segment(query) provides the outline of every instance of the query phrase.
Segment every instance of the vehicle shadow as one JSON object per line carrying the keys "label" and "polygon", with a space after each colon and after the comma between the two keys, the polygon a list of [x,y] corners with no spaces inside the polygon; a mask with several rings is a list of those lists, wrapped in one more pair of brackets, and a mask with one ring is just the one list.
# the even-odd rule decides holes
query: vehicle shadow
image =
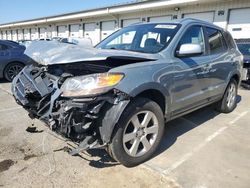
{"label": "vehicle shadow", "polygon": [[0,84],[3,83],[10,83],[10,82],[6,80],[1,78],[0,80]]}
{"label": "vehicle shadow", "polygon": [[[151,159],[159,155],[165,151],[170,147],[175,144],[175,143],[179,136],[181,136],[190,131],[200,126],[207,121],[214,118],[220,114],[220,113],[214,110],[214,106],[210,104],[210,106],[203,108],[189,114],[182,117],[166,123],[165,133],[160,145],[158,149],[152,157]],[[87,151],[90,156],[94,158],[97,156],[98,160],[87,160],[89,161],[89,165],[96,168],[102,168],[111,167],[120,164],[110,157],[104,149],[102,150],[98,149],[95,149]],[[241,103],[241,97],[239,94],[237,97],[237,103]],[[188,122],[184,124],[179,122],[183,120]]]}
{"label": "vehicle shadow", "polygon": [[[157,157],[155,156],[159,155],[170,147],[175,143],[179,136],[181,136],[186,133],[200,126],[211,119],[212,119],[219,115],[220,113],[214,110],[214,105],[209,105],[211,106],[205,107],[189,114],[182,117],[166,123],[166,126],[164,136],[159,147],[157,151],[152,158]],[[239,94],[237,97],[237,103],[240,103],[242,98]],[[182,121],[183,123],[183,120],[186,121],[185,126],[182,125],[184,124],[179,122]]]}
{"label": "vehicle shadow", "polygon": [[99,159],[95,160],[89,160],[89,165],[96,168],[105,168],[115,166],[120,164],[111,157],[109,155],[104,149],[95,149],[87,151],[89,155],[90,154],[92,157],[96,157]]}

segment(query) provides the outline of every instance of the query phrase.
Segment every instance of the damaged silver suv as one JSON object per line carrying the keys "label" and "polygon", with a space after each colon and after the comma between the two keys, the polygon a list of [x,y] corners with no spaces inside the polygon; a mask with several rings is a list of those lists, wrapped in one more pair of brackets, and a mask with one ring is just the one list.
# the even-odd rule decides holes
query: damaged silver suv
{"label": "damaged silver suv", "polygon": [[242,65],[242,56],[236,47],[230,34],[217,26],[202,21],[191,19],[185,19],[178,22],[168,23],[149,23],[129,26],[116,32],[101,42],[94,48],[84,48],[80,46],[52,41],[44,42],[35,42],[24,52],[36,62],[24,68],[14,79],[12,85],[12,91],[17,103],[23,106],[28,111],[31,118],[37,118],[43,121],[54,131],[78,144],[78,147],[70,151],[70,154],[75,155],[84,150],[96,148],[105,148],[113,158],[128,167],[137,165],[149,159],[156,150],[163,136],[165,123],[173,119],[213,103],[220,112],[228,113],[234,110],[236,106],[237,89],[240,81]]}

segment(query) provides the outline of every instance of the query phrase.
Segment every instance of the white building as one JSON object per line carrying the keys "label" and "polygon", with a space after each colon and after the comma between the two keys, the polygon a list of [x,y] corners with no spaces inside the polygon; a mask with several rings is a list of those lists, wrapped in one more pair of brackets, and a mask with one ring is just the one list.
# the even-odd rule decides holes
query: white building
{"label": "white building", "polygon": [[0,39],[17,40],[33,40],[41,38],[62,37],[83,37],[90,38],[95,45],[101,40],[120,28],[127,26],[134,23],[143,22],[167,22],[171,20],[185,18],[187,17],[196,18],[208,21],[220,26],[230,31],[234,38],[250,38],[250,0],[162,0],[160,1],[152,0],[143,1],[95,9],[60,15],[45,17],[38,19],[29,20],[4,24],[0,24]]}

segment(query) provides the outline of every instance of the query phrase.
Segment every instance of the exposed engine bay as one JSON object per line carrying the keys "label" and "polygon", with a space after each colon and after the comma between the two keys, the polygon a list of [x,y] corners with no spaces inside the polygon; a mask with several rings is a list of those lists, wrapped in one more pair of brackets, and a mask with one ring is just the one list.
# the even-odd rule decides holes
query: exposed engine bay
{"label": "exposed engine bay", "polygon": [[62,97],[62,86],[66,79],[71,77],[88,75],[89,74],[106,72],[112,67],[97,65],[98,63],[74,63],[68,64],[43,66],[38,64],[25,67],[13,81],[12,90],[14,96],[18,104],[22,105],[29,113],[29,117],[39,119],[46,123],[51,129],[66,138],[68,138],[74,142],[79,143],[81,147],[76,151],[71,154],[77,154],[81,149],[96,148],[101,147],[108,143],[112,133],[113,128],[119,117],[129,100],[129,96],[115,89],[112,89],[100,95],[85,97]]}

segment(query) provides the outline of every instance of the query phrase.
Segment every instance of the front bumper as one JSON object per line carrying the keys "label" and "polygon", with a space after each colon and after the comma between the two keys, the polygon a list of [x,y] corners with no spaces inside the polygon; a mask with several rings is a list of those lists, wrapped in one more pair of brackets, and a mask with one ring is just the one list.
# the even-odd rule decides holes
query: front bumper
{"label": "front bumper", "polygon": [[60,87],[65,79],[61,77],[57,77],[49,74],[44,68],[39,68],[32,65],[24,68],[15,78],[12,83],[12,92],[16,101],[28,111],[30,117],[39,119],[46,123],[51,129],[66,138],[68,138],[82,146],[84,149],[101,147],[105,145],[110,141],[113,129],[123,111],[129,102],[129,96],[121,92],[114,89],[108,93],[93,97],[83,98],[68,98],[62,97]]}

